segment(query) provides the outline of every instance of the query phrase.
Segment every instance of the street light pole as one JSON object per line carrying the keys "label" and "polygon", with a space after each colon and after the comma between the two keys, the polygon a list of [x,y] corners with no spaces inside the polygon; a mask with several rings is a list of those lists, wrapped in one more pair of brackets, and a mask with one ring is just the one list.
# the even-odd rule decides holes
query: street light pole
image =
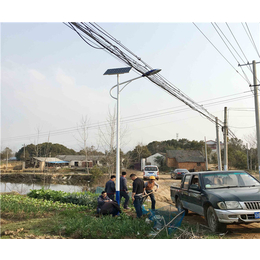
{"label": "street light pole", "polygon": [[[103,74],[106,75],[117,75],[117,84],[110,89],[110,96],[115,99],[117,100],[117,127],[116,142],[117,146],[116,151],[116,200],[119,205],[120,205],[120,168],[121,164],[120,155],[120,93],[127,85],[133,81],[143,77],[147,77],[155,74],[161,71],[160,69],[154,69],[147,72],[142,75],[132,79],[126,81],[121,83],[119,83],[119,75],[122,74],[127,73],[131,70],[131,66],[127,68],[109,69]],[[114,97],[111,93],[111,92],[116,86],[117,88],[117,97]],[[126,85],[120,90],[120,85],[121,85],[124,84]]]}
{"label": "street light pole", "polygon": [[120,95],[119,78],[119,74],[117,74],[117,132],[116,136],[117,140],[116,159],[116,200],[118,203],[119,206],[120,204],[120,168],[121,164],[120,159]]}

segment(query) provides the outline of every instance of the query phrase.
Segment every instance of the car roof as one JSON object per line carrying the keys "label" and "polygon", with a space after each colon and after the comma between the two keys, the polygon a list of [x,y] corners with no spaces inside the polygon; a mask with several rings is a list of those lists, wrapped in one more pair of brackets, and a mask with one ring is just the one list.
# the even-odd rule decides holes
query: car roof
{"label": "car roof", "polygon": [[196,174],[212,174],[219,173],[217,174],[232,173],[238,173],[242,172],[241,173],[245,172],[247,173],[246,171],[242,170],[229,170],[227,171],[208,171],[196,172]]}

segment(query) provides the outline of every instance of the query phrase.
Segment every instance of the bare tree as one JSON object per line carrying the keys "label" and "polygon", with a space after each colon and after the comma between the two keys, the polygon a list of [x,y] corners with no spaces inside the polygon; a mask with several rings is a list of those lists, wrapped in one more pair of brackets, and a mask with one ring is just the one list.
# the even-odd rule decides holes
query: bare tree
{"label": "bare tree", "polygon": [[256,154],[257,141],[256,136],[256,131],[254,131],[254,132],[248,135],[244,136],[244,138],[249,145],[249,167],[252,171],[253,165],[253,161],[254,157],[258,156]]}
{"label": "bare tree", "polygon": [[[99,129],[99,139],[100,145],[105,152],[106,157],[105,161],[107,165],[109,174],[113,174],[115,172],[116,158],[116,108],[115,106],[112,114],[109,108],[108,110],[107,123],[105,127],[105,130],[102,130],[100,126]],[[126,128],[124,129],[123,130],[121,126],[120,137],[122,147],[124,145],[123,138],[125,136],[126,132]]]}
{"label": "bare tree", "polygon": [[142,142],[138,142],[138,143],[136,147],[136,151],[138,155],[138,162],[142,161],[141,160],[141,155],[144,149],[144,146]]}
{"label": "bare tree", "polygon": [[86,170],[89,175],[88,155],[88,149],[87,145],[88,133],[88,128],[89,120],[87,116],[83,117],[83,115],[80,122],[80,125],[78,127],[78,133],[80,137],[81,138],[76,140],[80,143],[80,148],[84,151],[86,164]]}
{"label": "bare tree", "polygon": [[115,172],[115,163],[116,145],[115,141],[116,131],[116,111],[114,107],[114,110],[113,115],[109,109],[108,111],[107,124],[104,131],[99,126],[99,136],[100,144],[103,149],[105,152],[106,160],[105,158],[105,163],[107,164],[109,176],[110,175]]}
{"label": "bare tree", "polygon": [[[36,157],[38,157],[39,151],[39,139],[40,133],[40,129],[38,126],[37,131],[37,141],[35,141],[35,153]],[[33,172],[35,173],[36,163],[37,165],[36,159],[34,162],[34,168]]]}

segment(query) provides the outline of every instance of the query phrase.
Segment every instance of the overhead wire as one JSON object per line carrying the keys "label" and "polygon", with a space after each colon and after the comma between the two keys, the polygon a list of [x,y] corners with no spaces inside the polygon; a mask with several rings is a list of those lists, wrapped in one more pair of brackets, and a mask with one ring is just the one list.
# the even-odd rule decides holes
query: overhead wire
{"label": "overhead wire", "polygon": [[[237,62],[239,65],[240,63],[240,62],[231,50],[223,38],[220,34],[219,31],[220,31],[225,38],[233,49],[238,55],[241,59],[241,57],[235,49],[234,47],[227,38],[223,32],[217,24],[215,22],[216,26],[215,28],[215,25],[212,23],[211,23],[214,28],[226,46],[234,58]],[[243,67],[240,67],[240,68],[242,71],[248,84],[251,85],[251,84],[246,74],[243,69]],[[217,26],[218,30],[216,28]],[[242,60],[243,62],[243,59]]]}
{"label": "overhead wire", "polygon": [[[115,55],[121,59],[127,64],[132,67],[138,72],[142,74],[146,73],[150,68],[153,68],[143,61],[141,61],[144,65],[139,64],[138,61],[133,60],[130,56],[126,54],[120,49],[116,46],[103,37],[105,36],[99,34],[100,30],[97,32],[94,30],[93,25],[82,24],[76,23],[70,23],[78,29],[85,33],[90,37],[96,41],[102,46]],[[163,89],[170,94],[174,96],[183,102],[191,108],[196,111],[200,113],[208,119],[214,123],[214,116],[212,115],[202,107],[197,104],[186,95],[166,81],[158,74],[150,76],[148,79]],[[138,60],[140,61],[141,59],[130,51],[118,41],[114,40],[116,44],[125,49]],[[224,124],[221,121],[220,124]]]}
{"label": "overhead wire", "polygon": [[230,32],[238,46],[243,55],[247,62],[242,61],[245,63],[248,63],[249,65],[249,62],[245,54],[237,40],[229,25],[228,24],[227,22],[226,24]]}
{"label": "overhead wire", "polygon": [[[247,34],[251,42],[259,57],[260,57],[260,55],[258,51],[257,47],[253,38],[250,30],[247,24],[248,23],[245,23],[248,31],[249,33],[249,35]],[[242,24],[243,26],[243,23]]]}
{"label": "overhead wire", "polygon": [[239,72],[231,63],[219,50],[202,31],[197,25],[193,22],[194,25],[201,33],[210,43],[217,51],[227,62],[243,79],[248,83],[246,78],[242,75]]}
{"label": "overhead wire", "polygon": [[[138,72],[144,74],[147,70],[152,68],[139,57],[132,52],[127,48],[119,41],[109,34],[101,27],[94,23],[88,23],[90,24],[82,23],[66,23],[64,24],[74,31],[90,46],[94,48],[104,50],[125,63],[132,67]],[[160,74],[156,74],[148,78],[147,79],[159,86],[165,91],[169,94],[174,96],[192,109],[198,112],[205,117],[211,121],[215,123],[215,117],[207,111],[207,109],[190,98],[179,89],[171,83]],[[119,48],[113,44],[107,39],[103,36],[105,36],[112,40],[117,44],[128,52],[132,55],[139,61],[141,61],[144,65],[139,64],[137,61],[133,60],[130,56],[125,53]],[[75,131],[76,128],[64,130],[66,131]],[[62,132],[57,132],[57,134],[61,134],[65,131],[60,131]],[[218,124],[223,124],[223,121]],[[94,44],[92,40],[95,40]],[[102,46],[101,48],[96,46]],[[236,69],[236,72],[240,73]]]}
{"label": "overhead wire", "polygon": [[[108,125],[107,121],[102,121],[104,122],[99,122],[87,125],[88,126],[78,126],[61,129],[54,130],[46,132],[39,133],[27,135],[18,136],[9,138],[2,139],[2,141],[10,140],[10,141],[14,140],[29,139],[51,135],[52,136],[60,135],[64,134],[68,134],[79,131],[85,128],[89,130],[96,129],[102,127],[104,127]],[[174,107],[166,109],[158,110],[136,115],[127,116],[121,119],[121,123],[124,124],[132,123],[145,120],[152,119],[157,117],[168,116],[174,114],[190,111],[188,107],[182,106],[177,106],[179,107]],[[228,95],[221,97],[200,101],[202,104],[202,106],[213,106],[218,105],[224,103],[233,102],[253,97],[250,95],[244,95],[240,97],[229,98],[229,97],[244,94],[251,91],[244,92]],[[216,100],[216,103],[211,101]],[[218,100],[223,99],[225,100]]]}

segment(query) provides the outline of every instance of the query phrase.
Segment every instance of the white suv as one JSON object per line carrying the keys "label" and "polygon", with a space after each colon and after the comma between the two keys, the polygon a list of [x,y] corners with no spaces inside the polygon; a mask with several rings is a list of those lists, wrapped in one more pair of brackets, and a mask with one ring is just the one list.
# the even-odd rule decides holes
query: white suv
{"label": "white suv", "polygon": [[143,179],[149,179],[149,177],[154,176],[158,181],[159,177],[159,170],[157,166],[155,165],[148,165],[144,167],[143,174]]}

